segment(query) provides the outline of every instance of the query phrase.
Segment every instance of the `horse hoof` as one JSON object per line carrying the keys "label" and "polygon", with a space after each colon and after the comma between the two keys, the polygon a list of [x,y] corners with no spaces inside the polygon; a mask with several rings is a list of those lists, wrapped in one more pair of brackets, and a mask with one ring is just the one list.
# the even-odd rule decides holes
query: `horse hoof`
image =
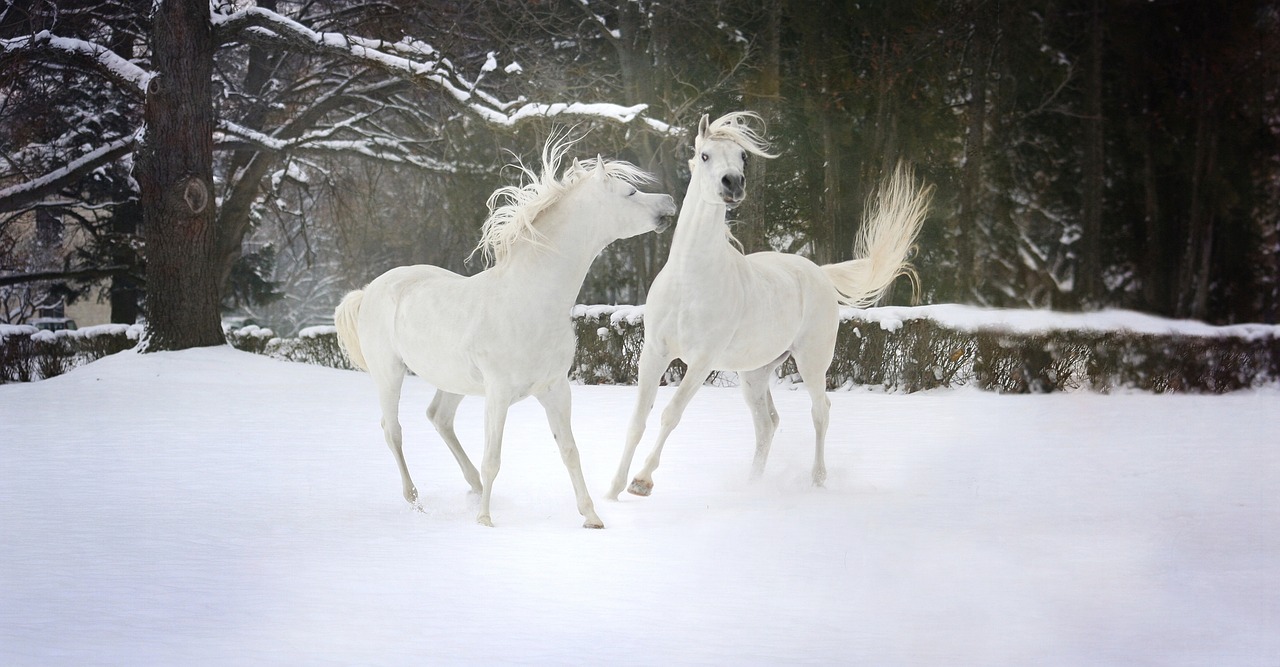
{"label": "horse hoof", "polygon": [[597,519],[588,519],[584,522],[583,527],[590,529],[604,529],[604,524],[600,519],[596,518]]}
{"label": "horse hoof", "polygon": [[403,495],[407,502],[413,505],[417,505],[418,497],[418,493],[415,487],[410,487],[409,489],[405,490]]}
{"label": "horse hoof", "polygon": [[493,523],[489,515],[482,515],[477,518],[477,523],[483,526],[489,527],[493,527]]}
{"label": "horse hoof", "polygon": [[634,495],[646,497],[650,495],[653,487],[653,482],[641,480],[637,478],[632,481],[627,490],[630,493]]}

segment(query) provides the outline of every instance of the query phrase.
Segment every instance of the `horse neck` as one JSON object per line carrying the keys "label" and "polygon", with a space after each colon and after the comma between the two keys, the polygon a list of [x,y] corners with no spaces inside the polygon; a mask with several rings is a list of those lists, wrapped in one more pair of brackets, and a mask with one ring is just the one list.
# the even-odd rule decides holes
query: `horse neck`
{"label": "horse neck", "polygon": [[726,219],[727,207],[722,203],[708,202],[695,187],[697,174],[695,174],[681,206],[673,238],[668,264],[689,268],[712,267],[741,254],[730,244]]}
{"label": "horse neck", "polygon": [[609,241],[595,238],[580,222],[587,217],[558,205],[542,214],[536,224],[543,236],[536,242],[524,242],[512,248],[508,258],[494,270],[499,272],[513,294],[540,301],[544,299],[565,307],[565,312],[573,306],[593,260]]}

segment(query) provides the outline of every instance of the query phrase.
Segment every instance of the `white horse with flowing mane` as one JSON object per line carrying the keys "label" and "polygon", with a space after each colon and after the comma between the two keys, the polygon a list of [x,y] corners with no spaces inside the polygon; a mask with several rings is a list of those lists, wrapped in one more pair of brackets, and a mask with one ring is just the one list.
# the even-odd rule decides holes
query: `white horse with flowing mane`
{"label": "white horse with flowing mane", "polygon": [[[493,483],[499,469],[504,426],[509,405],[531,395],[541,401],[572,482],[585,528],[603,528],[585,485],[570,421],[571,397],[567,377],[576,348],[570,312],[593,259],[612,241],[659,229],[660,218],[676,214],[675,202],[669,195],[641,193],[636,187],[653,179],[632,164],[601,159],[574,161],[560,180],[555,177],[562,159],[573,142],[552,137],[543,148],[541,174],[517,165],[530,182],[497,190],[488,200],[490,212],[477,250],[492,260],[492,267],[468,278],[434,266],[424,265],[395,268],[345,297],[334,313],[340,341],[352,363],[370,373],[378,389],[385,438],[400,469],[405,499],[416,506],[418,494],[405,463],[398,413],[403,378],[408,369],[438,388],[426,414],[462,468],[463,477],[481,497],[478,523],[491,526],[490,503]],[[464,395],[485,396],[485,453],[478,475],[452,428],[457,408]]]}
{"label": "white horse with flowing mane", "polygon": [[868,208],[855,248],[856,260],[822,266],[797,255],[767,252],[744,255],[732,243],[725,212],[745,199],[744,165],[747,153],[770,158],[766,141],[751,123],[763,123],[755,113],[736,111],[711,122],[702,116],[690,164],[691,181],[679,214],[668,261],[652,283],[644,313],[644,345],[639,362],[639,393],[621,461],[607,497],[616,499],[625,486],[631,463],[655,401],[659,379],[673,359],[681,358],[688,370],[661,418],[661,428],[653,452],[626,490],[636,495],[649,496],[662,450],[691,398],[713,370],[736,370],[754,421],[756,440],[753,477],[762,474],[779,418],[769,390],[774,371],[791,355],[812,399],[812,415],[816,436],[812,481],[819,486],[825,481],[824,443],[830,404],[824,389],[837,335],[839,304],[863,306],[876,302],[899,275],[916,276],[906,259],[927,212],[931,189],[916,187],[910,170],[901,166],[881,185],[873,206]]}

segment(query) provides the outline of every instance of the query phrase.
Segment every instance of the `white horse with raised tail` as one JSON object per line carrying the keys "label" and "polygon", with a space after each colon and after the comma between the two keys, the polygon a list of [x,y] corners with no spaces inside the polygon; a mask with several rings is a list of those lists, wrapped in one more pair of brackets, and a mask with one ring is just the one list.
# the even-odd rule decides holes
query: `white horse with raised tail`
{"label": "white horse with raised tail", "polygon": [[825,482],[824,443],[830,404],[824,389],[837,335],[839,304],[863,306],[876,302],[899,275],[916,276],[906,260],[927,212],[931,189],[916,187],[911,170],[901,166],[887,178],[867,212],[854,250],[858,259],[822,267],[798,255],[767,252],[745,255],[733,244],[725,212],[745,199],[744,165],[747,153],[772,158],[762,134],[751,126],[762,121],[756,114],[736,111],[711,122],[702,116],[690,163],[691,181],[679,214],[668,261],[652,283],[644,313],[644,345],[639,362],[639,394],[621,460],[608,497],[615,500],[625,486],[631,463],[654,404],[659,379],[674,358],[682,359],[689,369],[662,415],[660,433],[650,456],[626,490],[636,495],[649,496],[664,445],[693,395],[713,370],[736,370],[754,421],[756,440],[753,477],[762,474],[779,418],[769,391],[775,370],[791,355],[811,397],[815,438],[814,485]]}
{"label": "white horse with raised tail", "polygon": [[[404,499],[416,505],[418,494],[405,463],[398,413],[403,378],[408,369],[438,388],[426,414],[462,468],[463,477],[481,497],[478,523],[491,526],[490,505],[493,483],[499,469],[504,426],[509,405],[530,395],[540,400],[570,476],[585,528],[603,528],[585,485],[570,421],[571,399],[567,376],[576,348],[570,312],[593,259],[612,241],[658,229],[661,217],[675,215],[675,202],[669,195],[638,192],[637,186],[653,179],[632,164],[599,159],[573,163],[560,180],[556,176],[561,161],[572,142],[551,137],[543,148],[541,174],[517,164],[530,182],[497,190],[489,199],[489,215],[477,250],[493,260],[491,268],[468,278],[428,264],[393,269],[345,297],[334,313],[339,339],[352,363],[370,373],[378,389],[385,437],[401,473]],[[479,474],[461,446],[452,426],[456,411],[464,395],[482,395],[486,398],[484,454]]]}

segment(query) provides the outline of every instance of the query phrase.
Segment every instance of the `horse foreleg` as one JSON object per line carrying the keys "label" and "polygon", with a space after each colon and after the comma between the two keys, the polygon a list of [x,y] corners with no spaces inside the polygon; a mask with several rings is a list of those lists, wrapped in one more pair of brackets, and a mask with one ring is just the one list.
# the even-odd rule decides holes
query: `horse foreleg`
{"label": "horse foreleg", "polygon": [[581,468],[580,457],[572,431],[571,422],[571,393],[567,379],[561,379],[545,393],[536,397],[546,410],[549,425],[558,446],[564,463],[569,473],[576,497],[579,512],[585,519],[584,528],[604,528],[603,523],[597,515],[587,489]]}
{"label": "horse foreleg", "polygon": [[465,479],[471,487],[474,493],[482,493],[482,487],[479,474],[462,447],[453,428],[456,412],[463,398],[461,394],[454,394],[438,390],[427,410],[427,416],[455,458]]}
{"label": "horse foreleg", "polygon": [[481,505],[477,522],[486,526],[493,526],[490,514],[490,503],[493,484],[499,470],[504,426],[508,410],[512,402],[511,397],[491,392],[486,395],[485,416],[485,445],[480,473],[482,478]]}
{"label": "horse foreleg", "polygon": [[391,374],[380,374],[374,377],[378,388],[382,417],[381,424],[386,442],[392,453],[398,466],[402,479],[402,493],[407,502],[416,505],[418,493],[411,479],[403,453],[401,426],[398,419],[398,412],[403,380],[403,372],[398,376]]}
{"label": "horse foreleg", "polygon": [[671,401],[663,411],[660,434],[653,450],[647,459],[642,469],[632,481],[627,491],[636,495],[647,496],[651,493],[653,485],[652,474],[659,465],[662,451],[667,439],[682,417],[684,410],[694,394],[706,380],[712,369],[708,366],[695,367],[691,364]]}
{"label": "horse foreleg", "polygon": [[648,417],[653,408],[660,379],[670,362],[670,358],[656,351],[653,344],[646,344],[641,353],[638,368],[638,396],[620,464],[606,498],[616,500],[626,485],[630,467],[638,445],[643,436]]}

